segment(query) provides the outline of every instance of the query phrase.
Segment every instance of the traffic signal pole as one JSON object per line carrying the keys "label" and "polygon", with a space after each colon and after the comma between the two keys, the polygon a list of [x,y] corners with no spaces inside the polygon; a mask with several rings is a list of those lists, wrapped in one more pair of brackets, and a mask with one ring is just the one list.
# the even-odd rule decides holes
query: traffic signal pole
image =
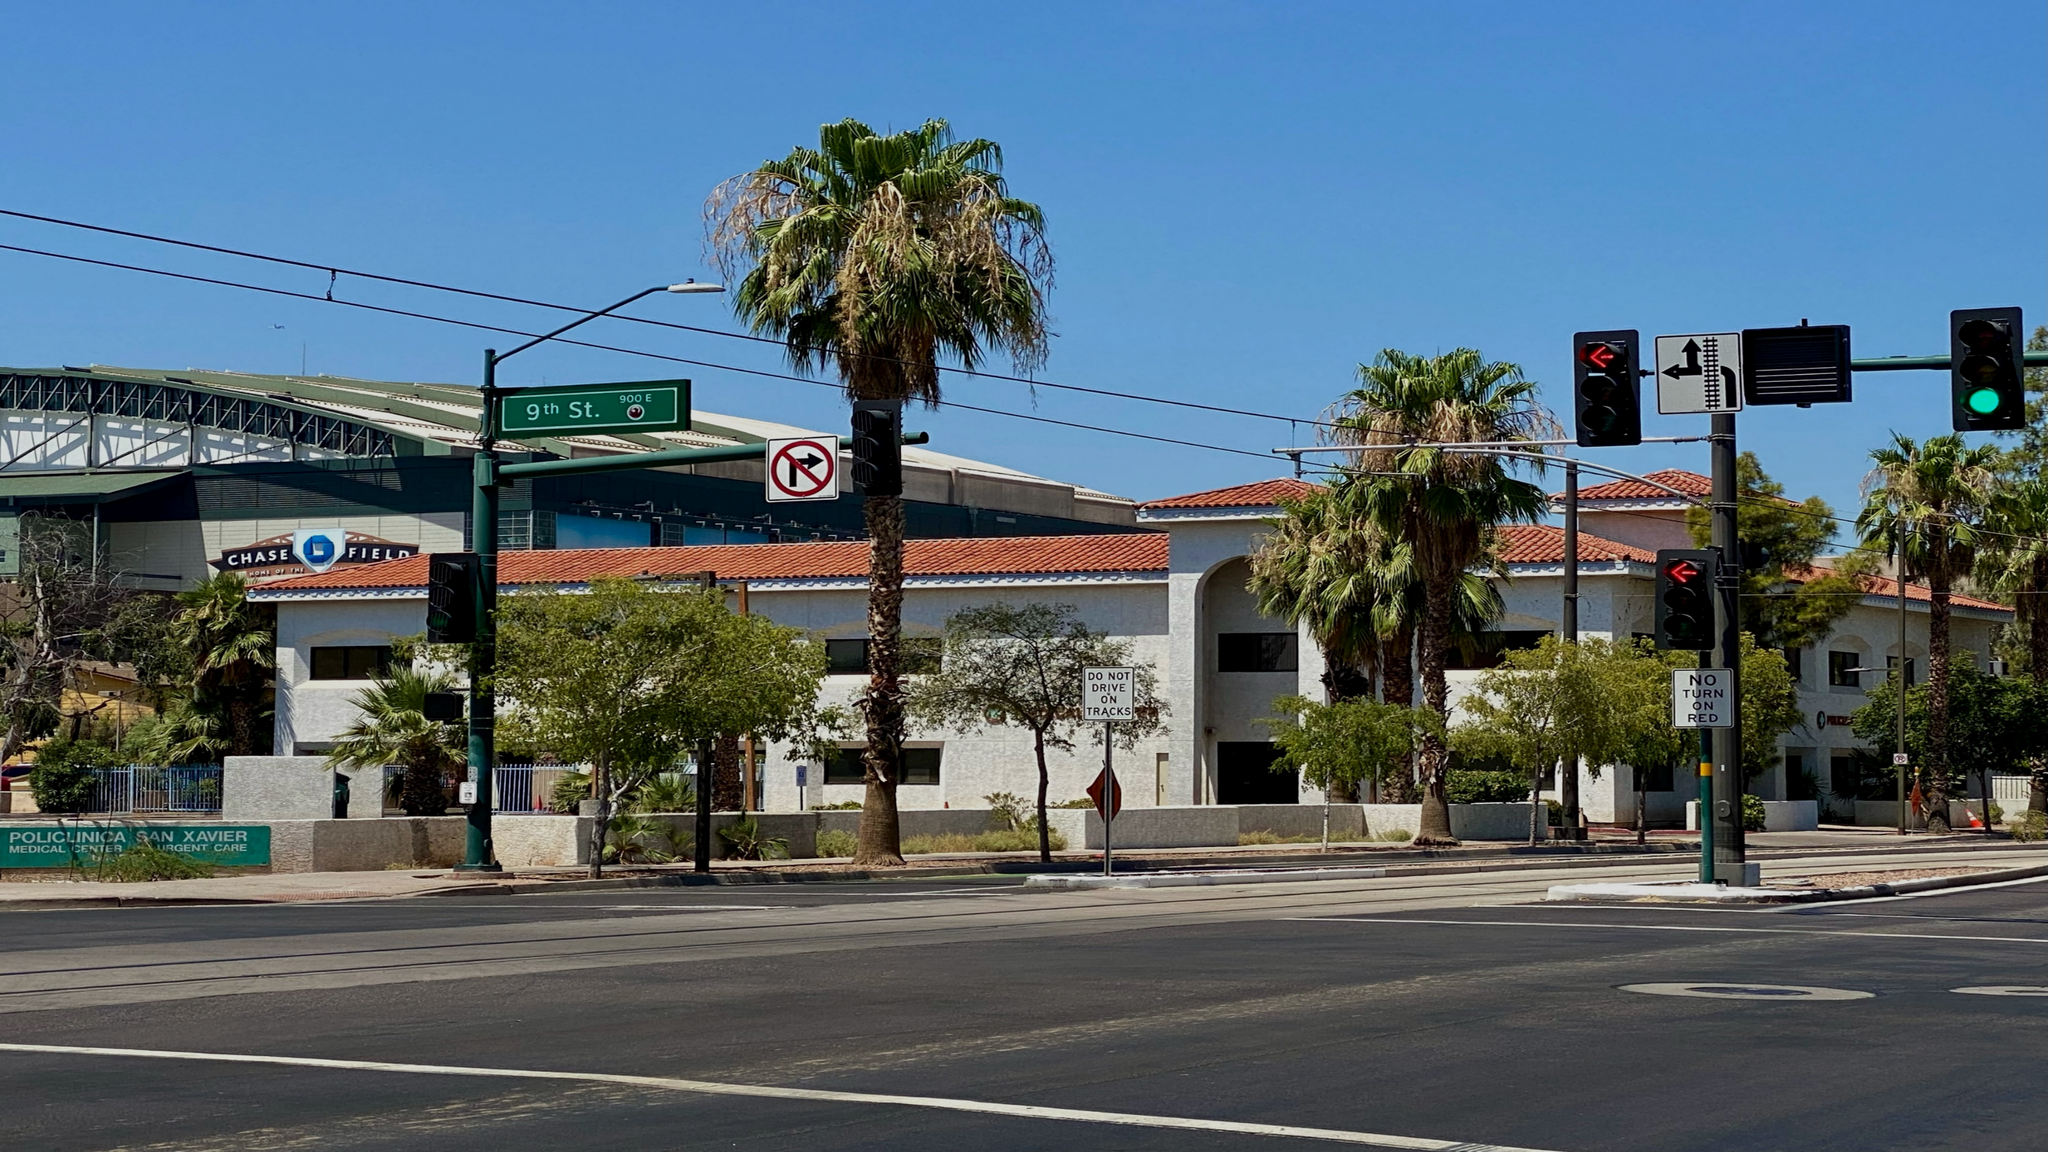
{"label": "traffic signal pole", "polygon": [[467,773],[476,793],[466,813],[465,855],[461,870],[493,872],[502,870],[495,855],[491,818],[494,805],[495,704],[490,682],[495,670],[495,641],[499,500],[499,462],[495,448],[501,400],[495,385],[495,367],[499,357],[494,349],[485,349],[482,388],[482,408],[479,419],[479,448],[473,460],[473,492],[470,545],[479,560],[471,594],[477,631],[470,652],[468,707]]}
{"label": "traffic signal pole", "polygon": [[1702,810],[1702,862],[1712,858],[1714,880],[1742,884],[1745,849],[1742,819],[1741,737],[1741,694],[1739,589],[1741,562],[1737,525],[1736,414],[1716,413],[1711,416],[1711,544],[1721,553],[1717,567],[1718,633],[1716,656],[1721,667],[1727,669],[1736,706],[1731,713],[1732,726],[1709,730],[1712,753],[1711,816]]}

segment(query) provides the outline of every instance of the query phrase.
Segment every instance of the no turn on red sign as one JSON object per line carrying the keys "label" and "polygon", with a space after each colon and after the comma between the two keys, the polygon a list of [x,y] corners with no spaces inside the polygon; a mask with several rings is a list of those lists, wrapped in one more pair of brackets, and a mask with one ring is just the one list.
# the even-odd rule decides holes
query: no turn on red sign
{"label": "no turn on red sign", "polygon": [[839,495],[838,472],[838,437],[834,435],[815,435],[801,438],[772,439],[767,442],[765,488],[766,499],[770,502],[835,500]]}

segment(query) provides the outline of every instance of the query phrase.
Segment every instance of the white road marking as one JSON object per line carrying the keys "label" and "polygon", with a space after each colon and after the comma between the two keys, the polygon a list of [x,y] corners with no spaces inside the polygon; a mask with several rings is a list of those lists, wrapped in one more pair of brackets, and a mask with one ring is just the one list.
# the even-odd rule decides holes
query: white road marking
{"label": "white road marking", "polygon": [[616,1074],[417,1064],[244,1054],[0,1043],[0,1051],[250,1064],[409,1074],[604,1083],[702,1094],[837,1103],[912,1107],[1025,1118],[1167,1129],[1222,1132],[1432,1152],[1544,1152],[1538,1149],[1331,1129],[1027,1105],[948,1098],[865,1093]]}
{"label": "white road marking", "polygon": [[1875,994],[1866,991],[1807,986],[1750,984],[1659,982],[1618,986],[1621,991],[1653,995],[1723,999],[1763,1000],[1788,1002],[1843,1001],[1873,998]]}
{"label": "white road marking", "polygon": [[1969,986],[1950,989],[1954,993],[1973,995],[2015,997],[2048,997],[2048,987],[2036,986]]}
{"label": "white road marking", "polygon": [[1956,941],[2048,944],[2048,938],[2028,937],[1976,936],[1954,934],[1721,926],[1545,921],[1496,921],[1398,918],[1374,916],[1339,917],[1285,917],[1280,920],[1302,922],[1333,922],[1363,924],[1400,924],[1423,925],[1602,929],[1699,933],[1730,933],[1914,939]]}

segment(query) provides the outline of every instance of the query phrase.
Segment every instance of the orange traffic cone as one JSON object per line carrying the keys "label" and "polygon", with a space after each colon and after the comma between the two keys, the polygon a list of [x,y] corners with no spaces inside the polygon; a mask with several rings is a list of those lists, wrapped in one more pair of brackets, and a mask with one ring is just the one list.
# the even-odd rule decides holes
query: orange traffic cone
{"label": "orange traffic cone", "polygon": [[1984,823],[1979,818],[1976,813],[1965,806],[1965,811],[1968,821],[1970,828],[1984,828]]}

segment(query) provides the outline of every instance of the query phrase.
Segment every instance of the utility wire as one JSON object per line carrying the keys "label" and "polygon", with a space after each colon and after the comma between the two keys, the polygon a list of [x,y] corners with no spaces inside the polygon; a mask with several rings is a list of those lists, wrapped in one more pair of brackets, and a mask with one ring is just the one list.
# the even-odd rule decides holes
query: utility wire
{"label": "utility wire", "polygon": [[[325,299],[338,303],[332,295],[335,278],[341,273],[362,279],[573,313],[589,313],[591,309],[400,277],[391,276],[59,218],[0,208],[0,215],[316,271],[327,271],[331,275]],[[1049,382],[1026,377],[941,365],[939,371],[986,379],[1215,413],[1324,427],[1335,426],[1319,420],[1090,387]],[[901,364],[902,360],[870,353],[847,353],[812,345],[790,345],[784,340],[617,313],[612,318],[645,325],[802,350],[842,358],[850,355]]]}
{"label": "utility wire", "polygon": [[[532,337],[540,334],[515,328],[241,282],[12,245],[0,244],[0,250],[310,301],[333,304],[376,313],[417,319],[515,336]],[[938,406],[1075,429],[1250,457],[1271,463],[1271,454],[1102,426],[989,408],[941,399]],[[558,343],[827,388],[839,389],[834,383],[804,377],[562,337],[554,339]]]}

